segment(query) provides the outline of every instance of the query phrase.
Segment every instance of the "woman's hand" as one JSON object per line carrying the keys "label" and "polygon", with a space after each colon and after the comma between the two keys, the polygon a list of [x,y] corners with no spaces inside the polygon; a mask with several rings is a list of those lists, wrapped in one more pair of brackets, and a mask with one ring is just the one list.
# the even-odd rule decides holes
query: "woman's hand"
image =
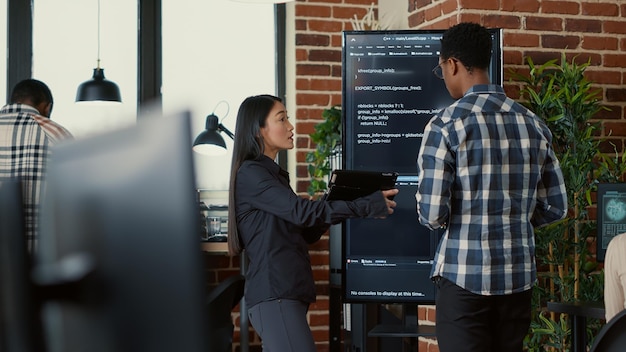
{"label": "woman's hand", "polygon": [[393,214],[394,210],[393,208],[395,208],[397,204],[396,203],[393,199],[399,192],[399,190],[394,188],[395,189],[383,190],[382,193],[385,198],[388,214]]}

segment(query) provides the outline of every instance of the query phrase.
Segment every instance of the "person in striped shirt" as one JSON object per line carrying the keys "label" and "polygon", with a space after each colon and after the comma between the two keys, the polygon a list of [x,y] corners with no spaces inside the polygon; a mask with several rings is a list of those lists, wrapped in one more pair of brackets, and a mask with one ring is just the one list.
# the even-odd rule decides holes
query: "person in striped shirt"
{"label": "person in striped shirt", "polygon": [[417,161],[418,174],[417,209],[420,223],[432,229],[445,229],[435,255],[431,276],[438,287],[436,298],[436,332],[440,352],[482,351],[522,351],[524,338],[529,330],[531,310],[531,290],[536,279],[534,228],[560,220],[567,215],[567,195],[559,162],[552,148],[552,134],[542,119],[531,111],[506,96],[501,86],[490,84],[488,69],[491,57],[492,39],[487,29],[476,23],[460,23],[447,30],[442,36],[439,63],[432,72],[443,79],[449,93],[456,101],[433,117],[426,126]]}
{"label": "person in striped shirt", "polygon": [[44,190],[46,163],[51,153],[51,146],[72,137],[71,133],[62,126],[50,119],[53,103],[52,93],[46,84],[38,80],[32,79],[26,79],[16,84],[12,91],[9,104],[4,106],[0,111],[0,183],[9,179],[17,179],[21,181],[22,187],[25,222],[25,230],[28,249],[31,253],[36,249],[40,200]]}

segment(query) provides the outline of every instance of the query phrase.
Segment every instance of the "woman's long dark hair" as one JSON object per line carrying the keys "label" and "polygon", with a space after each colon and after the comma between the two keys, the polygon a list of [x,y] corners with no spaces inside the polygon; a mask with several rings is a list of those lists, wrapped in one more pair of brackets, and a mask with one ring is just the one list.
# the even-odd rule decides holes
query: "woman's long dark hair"
{"label": "woman's long dark hair", "polygon": [[229,194],[228,219],[228,247],[230,255],[238,255],[243,249],[243,245],[240,238],[237,227],[236,206],[235,197],[236,191],[236,177],[239,169],[242,163],[247,160],[255,160],[260,158],[264,152],[264,144],[263,139],[260,133],[260,129],[265,126],[267,117],[276,103],[277,102],[282,102],[280,98],[270,95],[258,95],[246,98],[239,107],[236,123],[234,143],[231,166]]}

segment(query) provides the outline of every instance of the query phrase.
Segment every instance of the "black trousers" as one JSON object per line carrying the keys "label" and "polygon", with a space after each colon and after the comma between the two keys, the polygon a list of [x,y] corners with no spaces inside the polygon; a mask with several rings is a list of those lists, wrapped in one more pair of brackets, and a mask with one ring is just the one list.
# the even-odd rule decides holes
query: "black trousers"
{"label": "black trousers", "polygon": [[276,300],[264,301],[249,308],[249,318],[252,325],[261,338],[263,352],[315,352],[316,350],[314,339],[310,328],[307,321],[307,313],[309,304],[295,300],[281,299],[274,299]]}
{"label": "black trousers", "polygon": [[440,278],[437,283],[439,288],[436,299],[436,334],[440,352],[510,352],[523,351],[523,339],[527,335],[530,323],[531,309],[531,290],[509,295],[485,296],[472,293],[458,286],[446,279]]}

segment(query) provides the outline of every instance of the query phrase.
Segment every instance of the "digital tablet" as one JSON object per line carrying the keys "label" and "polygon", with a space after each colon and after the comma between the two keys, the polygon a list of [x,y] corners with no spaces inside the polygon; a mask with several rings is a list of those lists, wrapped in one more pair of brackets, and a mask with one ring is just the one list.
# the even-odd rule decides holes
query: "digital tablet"
{"label": "digital tablet", "polygon": [[345,200],[349,201],[364,196],[368,195],[378,190],[385,190],[394,188],[399,173],[393,172],[363,171],[364,170],[334,170],[329,178],[328,189],[326,196],[326,200]]}

